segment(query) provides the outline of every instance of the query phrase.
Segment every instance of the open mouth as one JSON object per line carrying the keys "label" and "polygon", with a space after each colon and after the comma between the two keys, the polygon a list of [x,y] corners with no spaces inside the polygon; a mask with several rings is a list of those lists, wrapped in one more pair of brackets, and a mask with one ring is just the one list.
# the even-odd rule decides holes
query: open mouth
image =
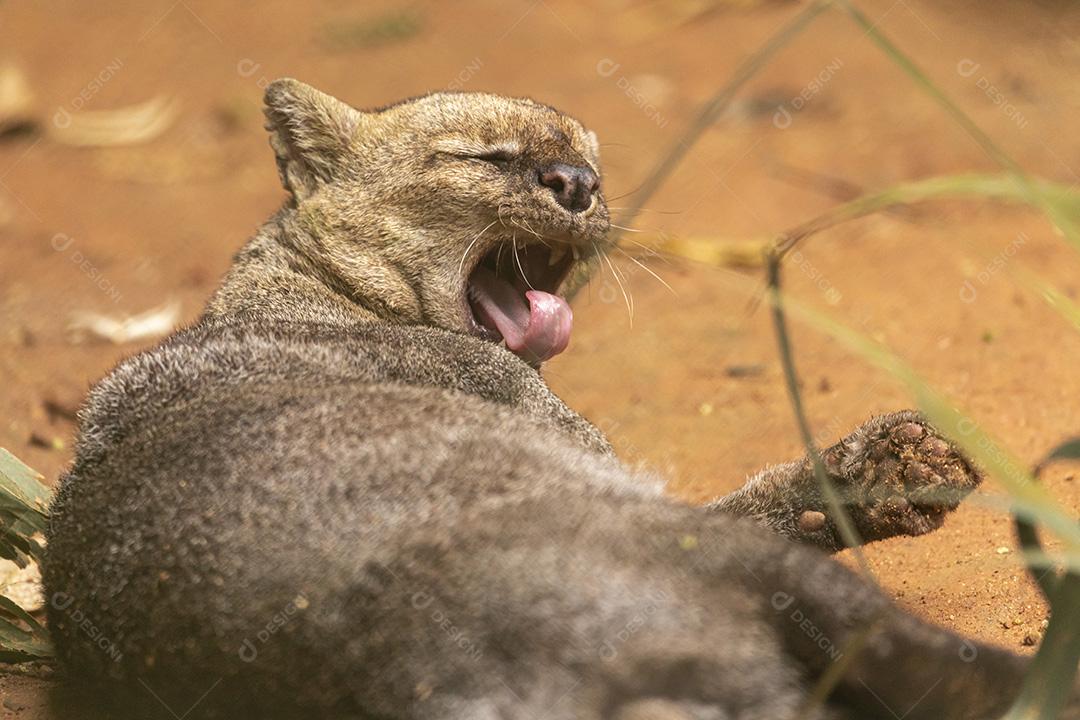
{"label": "open mouth", "polygon": [[502,340],[510,350],[535,366],[562,352],[568,345],[573,323],[572,312],[567,302],[557,293],[575,261],[575,251],[571,246],[560,243],[532,243],[521,246],[506,242],[495,247],[482,258],[468,278],[467,299],[473,318],[476,334],[494,341]]}

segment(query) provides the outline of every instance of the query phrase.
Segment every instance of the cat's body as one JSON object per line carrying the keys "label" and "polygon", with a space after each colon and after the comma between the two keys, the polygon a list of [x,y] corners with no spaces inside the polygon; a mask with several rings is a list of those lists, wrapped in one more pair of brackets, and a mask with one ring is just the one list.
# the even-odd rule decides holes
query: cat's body
{"label": "cat's body", "polygon": [[[77,456],[53,507],[45,572],[50,625],[63,666],[73,680],[114,693],[118,708],[183,717],[693,720],[814,717],[984,718],[1004,711],[1020,684],[1023,660],[918,622],[808,543],[834,550],[840,543],[805,461],[772,468],[708,508],[692,507],[665,496],[658,480],[622,467],[599,432],[555,397],[532,366],[564,348],[569,318],[555,293],[569,271],[552,252],[541,257],[559,274],[522,301],[507,297],[496,245],[473,247],[506,211],[510,227],[558,237],[586,259],[606,230],[606,212],[596,201],[595,141],[573,121],[541,105],[482,96],[434,96],[378,113],[360,114],[296,83],[278,82],[268,91],[269,114],[284,181],[295,199],[250,242],[199,324],[124,362],[95,388],[84,409]],[[954,503],[899,499],[925,488],[969,489],[978,479],[959,456],[911,413],[873,420],[825,454],[828,470],[845,491],[865,539],[928,531]],[[468,130],[455,115],[463,107],[493,133],[515,130],[513,156],[479,163],[526,163],[532,130],[553,139],[534,188],[518,177],[483,202],[437,170],[424,217],[415,178],[382,197],[386,207],[354,202],[378,183],[358,168],[342,174],[327,158],[375,138],[394,122],[435,135],[439,154],[463,145],[430,129]],[[806,705],[821,677],[856,653],[822,708]],[[485,167],[447,165],[490,189],[499,180]],[[513,205],[514,183],[539,196],[540,206]],[[431,247],[439,222],[449,248]],[[477,131],[484,145],[509,142]],[[472,218],[472,203],[495,212]],[[497,333],[517,354],[490,342]]]}

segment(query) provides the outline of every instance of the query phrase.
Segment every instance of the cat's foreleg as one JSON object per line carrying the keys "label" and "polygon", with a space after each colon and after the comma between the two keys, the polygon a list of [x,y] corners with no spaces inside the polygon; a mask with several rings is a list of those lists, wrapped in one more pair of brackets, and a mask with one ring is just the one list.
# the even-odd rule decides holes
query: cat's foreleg
{"label": "cat's foreleg", "polygon": [[[942,526],[946,515],[982,480],[979,471],[917,412],[903,411],[873,418],[834,445],[821,452],[827,474],[864,543],[901,535],[921,535]],[[836,551],[845,547],[835,518],[816,479],[809,457],[790,463],[768,467],[749,479],[740,489],[711,503],[711,509],[750,517],[793,540]]]}

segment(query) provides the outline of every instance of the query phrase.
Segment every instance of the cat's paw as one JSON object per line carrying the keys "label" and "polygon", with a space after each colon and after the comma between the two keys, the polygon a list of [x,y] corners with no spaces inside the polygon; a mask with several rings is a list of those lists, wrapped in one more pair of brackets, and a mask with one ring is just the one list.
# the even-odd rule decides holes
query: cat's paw
{"label": "cat's paw", "polygon": [[[903,411],[874,418],[821,454],[826,470],[863,541],[878,540],[899,535],[921,535],[942,526],[947,513],[955,508],[964,497],[981,482],[981,474],[959,449],[939,434],[920,413],[912,411]],[[803,511],[798,519],[800,530],[809,535],[825,533],[838,538],[838,528],[827,506],[820,509]]]}

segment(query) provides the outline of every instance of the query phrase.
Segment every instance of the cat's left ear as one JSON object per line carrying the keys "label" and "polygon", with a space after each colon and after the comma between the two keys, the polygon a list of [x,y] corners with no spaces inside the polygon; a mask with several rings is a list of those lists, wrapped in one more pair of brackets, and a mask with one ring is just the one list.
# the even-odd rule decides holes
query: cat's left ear
{"label": "cat's left ear", "polygon": [[273,81],[265,90],[265,112],[271,145],[275,153],[282,184],[300,201],[314,193],[320,185],[332,181],[348,163],[347,159],[353,143],[363,125],[364,114],[341,101],[297,80],[286,78]]}

